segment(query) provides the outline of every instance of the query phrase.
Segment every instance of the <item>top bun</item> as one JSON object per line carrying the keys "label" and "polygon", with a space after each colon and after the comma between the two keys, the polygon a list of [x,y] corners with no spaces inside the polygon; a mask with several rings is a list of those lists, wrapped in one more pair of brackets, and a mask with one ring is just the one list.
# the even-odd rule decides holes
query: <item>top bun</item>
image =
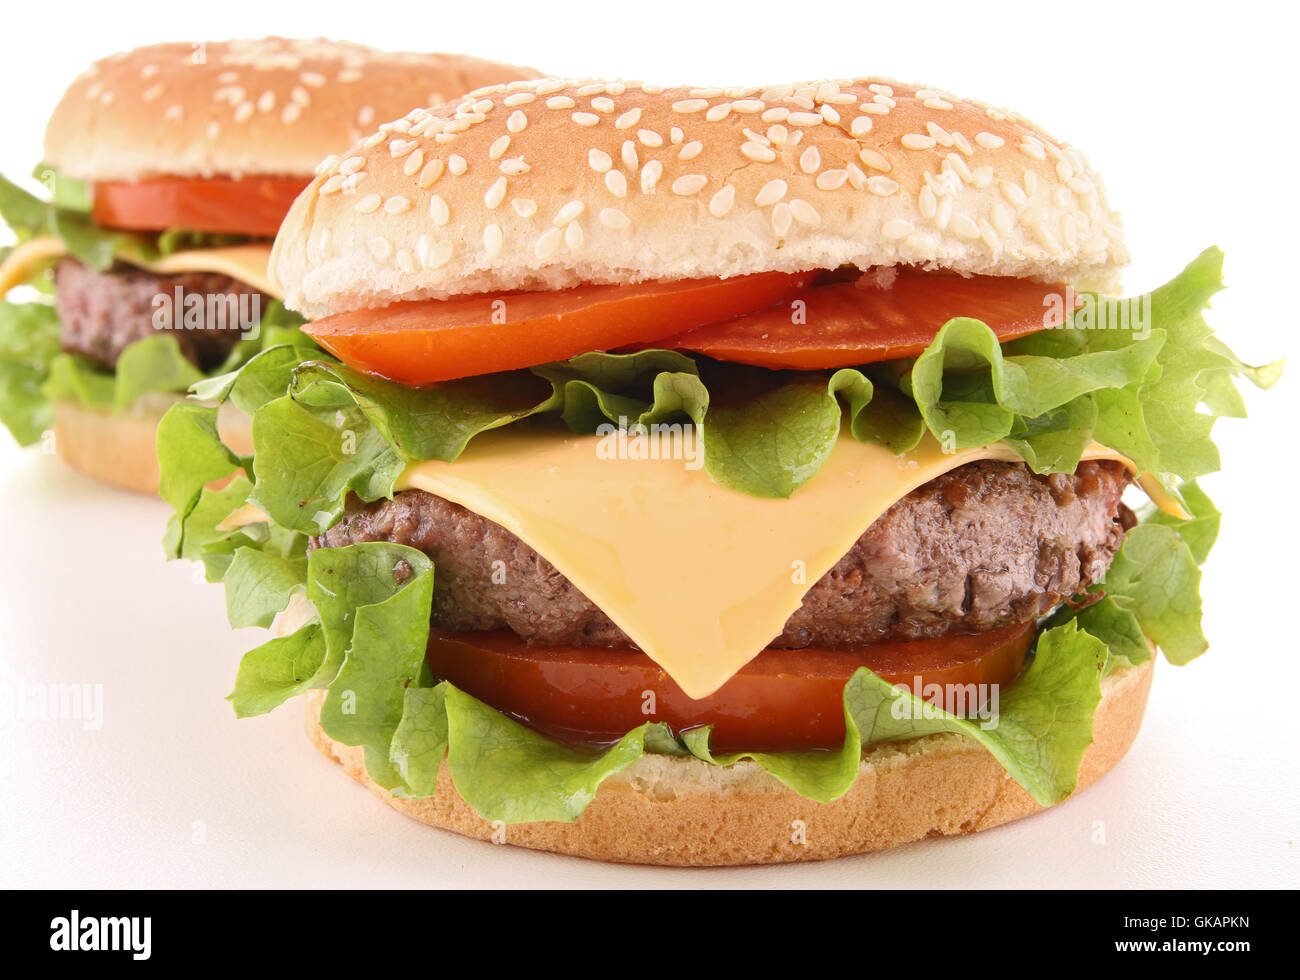
{"label": "top bun", "polygon": [[163,175],[195,177],[265,175],[310,177],[320,159],[372,131],[375,125],[421,106],[450,99],[484,84],[538,76],[534,70],[459,55],[392,53],[345,42],[272,38],[253,40],[167,43],[138,48],[99,60],[73,82],[54,111],[45,135],[45,161],[71,177],[83,180],[134,180]]}
{"label": "top bun", "polygon": [[286,216],[270,269],[293,307],[313,317],[411,299],[513,289],[556,289],[577,284],[733,276],[764,271],[902,265],[1111,287],[1127,258],[1117,217],[1107,206],[1100,180],[1080,154],[1015,114],[934,90],[877,79],[829,81],[756,88],[666,88],[633,82],[543,79],[480,88],[458,102],[415,111],[326,162]]}

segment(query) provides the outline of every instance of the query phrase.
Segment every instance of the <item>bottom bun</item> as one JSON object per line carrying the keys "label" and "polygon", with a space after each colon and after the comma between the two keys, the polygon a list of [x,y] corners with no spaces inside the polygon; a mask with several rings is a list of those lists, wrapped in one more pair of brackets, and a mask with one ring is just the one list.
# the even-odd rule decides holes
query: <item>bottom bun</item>
{"label": "bottom bun", "polygon": [[[307,698],[307,732],[316,746],[392,807],[421,822],[470,837],[606,861],[675,866],[727,866],[817,860],[886,849],[928,837],[969,835],[1043,810],[985,749],[963,736],[943,733],[864,750],[859,776],[845,796],[827,805],[797,795],[750,761],[723,768],[696,759],[649,754],[603,782],[595,798],[575,823],[544,822],[495,826],[479,817],[456,791],[444,760],[433,797],[414,800],[394,797],[367,777],[362,748],[345,746],[326,735],[318,724],[324,691],[312,691]],[[1141,666],[1118,669],[1102,681],[1102,699],[1094,719],[1094,740],[1083,758],[1077,793],[1115,766],[1129,749],[1138,733],[1151,685],[1154,659]]]}
{"label": "bottom bun", "polygon": [[[155,450],[156,431],[162,416],[171,406],[184,400],[181,396],[156,393],[144,397],[121,413],[76,402],[62,401],[55,404],[54,444],[59,456],[73,468],[107,484],[140,493],[156,495],[159,489],[159,472]],[[224,441],[238,454],[252,453],[251,434],[247,418],[227,403],[219,412],[219,431]]]}

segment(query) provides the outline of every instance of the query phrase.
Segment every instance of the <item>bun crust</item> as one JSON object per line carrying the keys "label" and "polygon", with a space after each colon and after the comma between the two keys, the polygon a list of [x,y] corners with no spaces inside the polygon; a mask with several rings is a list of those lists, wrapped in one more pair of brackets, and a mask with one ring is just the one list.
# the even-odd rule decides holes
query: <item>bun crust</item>
{"label": "bun crust", "polygon": [[[183,400],[178,396],[155,394],[144,397],[120,414],[75,402],[57,402],[55,406],[54,443],[56,452],[70,466],[104,483],[143,494],[157,495],[159,491],[159,472],[155,449],[157,425],[168,408]],[[251,454],[253,450],[249,420],[230,405],[223,405],[218,415],[218,428],[223,440],[238,454]]]}
{"label": "bun crust", "polygon": [[764,271],[902,265],[1111,287],[1127,257],[1117,217],[1108,207],[1100,180],[1080,153],[1010,112],[916,86],[874,79],[741,89],[663,88],[636,83],[545,79],[482,88],[455,102],[416,111],[383,127],[325,166],[292,207],[277,241],[270,268],[293,307],[313,317],[413,299],[512,289],[553,289],[588,283],[733,276]]}
{"label": "bun crust", "polygon": [[323,157],[414,107],[455,97],[468,89],[495,82],[537,77],[534,70],[453,54],[391,53],[347,42],[269,38],[254,40],[157,44],[113,55],[96,62],[73,82],[54,111],[45,134],[45,160],[68,176],[83,180],[134,180],[160,175],[203,177],[257,174],[310,177]]}
{"label": "bun crust", "polygon": [[[395,798],[366,776],[362,748],[341,745],[324,734],[318,723],[323,692],[313,691],[307,698],[307,732],[315,746],[392,807],[423,823],[474,838],[607,861],[674,866],[750,865],[824,859],[891,848],[927,837],[962,835],[994,827],[1043,810],[984,749],[959,735],[941,734],[865,750],[857,780],[845,796],[830,804],[818,804],[796,795],[753,763],[743,762],[724,769],[694,759],[648,755],[604,782],[592,802],[575,823],[548,822],[494,827],[477,816],[456,792],[444,762],[433,798],[415,800]],[[1119,669],[1102,681],[1103,696],[1094,721],[1095,738],[1084,757],[1077,793],[1115,766],[1130,748],[1140,726],[1153,674],[1154,658],[1142,666]]]}

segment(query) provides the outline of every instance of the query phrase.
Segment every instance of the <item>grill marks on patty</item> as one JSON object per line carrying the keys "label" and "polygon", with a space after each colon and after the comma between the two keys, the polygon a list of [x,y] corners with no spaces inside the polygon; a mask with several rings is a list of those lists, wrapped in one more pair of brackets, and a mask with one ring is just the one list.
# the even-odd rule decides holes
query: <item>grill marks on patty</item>
{"label": "grill marks on patty", "polygon": [[[1072,474],[1035,475],[1023,464],[985,461],[964,465],[922,486],[894,504],[810,590],[771,647],[856,647],[874,641],[934,637],[950,631],[975,632],[1033,619],[1103,578],[1133,517],[1119,499],[1129,480],[1121,463],[1087,460]],[[436,564],[433,622],[457,632],[507,628],[534,644],[631,646],[629,638],[549,562],[507,530],[455,504],[423,491],[409,490],[390,499],[350,509],[341,522],[309,543],[311,549],[371,541],[392,541],[423,550]],[[493,562],[504,562],[504,583],[493,583]]]}
{"label": "grill marks on patty", "polygon": [[[162,327],[175,335],[182,353],[189,361],[206,370],[220,365],[240,338],[240,296],[251,297],[243,302],[252,311],[252,296],[260,297],[258,309],[264,309],[271,299],[247,284],[228,276],[210,273],[157,275],[122,264],[100,274],[72,258],[64,257],[55,269],[55,301],[61,325],[60,343],[65,351],[79,353],[109,368],[114,366],[126,346],[160,331],[154,324],[155,297],[162,295],[172,298],[165,310],[175,310],[176,317],[167,316]],[[198,295],[205,297],[200,328],[187,329],[174,300],[178,286],[183,296]],[[207,321],[208,296],[217,296],[225,306],[224,325]]]}

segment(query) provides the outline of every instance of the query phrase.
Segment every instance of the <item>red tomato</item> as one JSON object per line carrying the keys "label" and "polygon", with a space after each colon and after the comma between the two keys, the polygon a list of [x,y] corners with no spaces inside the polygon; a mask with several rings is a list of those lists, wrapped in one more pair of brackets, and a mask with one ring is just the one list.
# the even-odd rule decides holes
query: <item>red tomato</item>
{"label": "red tomato", "polygon": [[383,308],[348,312],[313,321],[304,328],[319,344],[356,369],[413,386],[537,365],[586,353],[646,342],[779,303],[797,293],[812,277],[773,272],[727,279],[704,279],[617,285],[590,285],[555,291],[483,294],[439,301],[399,302]]}
{"label": "red tomato", "polygon": [[[538,730],[563,740],[611,742],[646,721],[665,721],[677,732],[712,723],[712,746],[719,751],[754,750],[775,751],[838,747],[845,737],[841,691],[855,670],[866,665],[892,683],[945,685],[947,709],[957,709],[955,685],[1010,684],[1020,672],[1036,631],[1032,622],[978,635],[953,635],[927,640],[876,643],[854,650],[764,650],[713,695],[701,700],[692,700],[645,654],[627,649],[532,647],[510,632],[457,633],[432,629],[427,656],[433,674]],[[644,713],[645,691],[654,691],[654,714]],[[968,714],[980,705],[967,702]]]}
{"label": "red tomato", "polygon": [[308,178],[255,176],[240,178],[197,178],[163,177],[134,182],[96,182],[92,194],[92,219],[98,225],[109,228],[152,231],[180,228],[216,233],[273,237],[296,197],[310,182]]}
{"label": "red tomato", "polygon": [[813,286],[793,299],[804,302],[802,309],[786,304],[711,324],[658,341],[656,345],[694,351],[721,360],[778,369],[812,370],[854,366],[873,362],[919,355],[948,320],[961,315],[983,320],[1004,341],[1056,325],[1043,301],[1048,294],[1064,295],[1064,287],[1005,277],[970,277],[903,269],[889,289],[861,288],[849,281]]}

